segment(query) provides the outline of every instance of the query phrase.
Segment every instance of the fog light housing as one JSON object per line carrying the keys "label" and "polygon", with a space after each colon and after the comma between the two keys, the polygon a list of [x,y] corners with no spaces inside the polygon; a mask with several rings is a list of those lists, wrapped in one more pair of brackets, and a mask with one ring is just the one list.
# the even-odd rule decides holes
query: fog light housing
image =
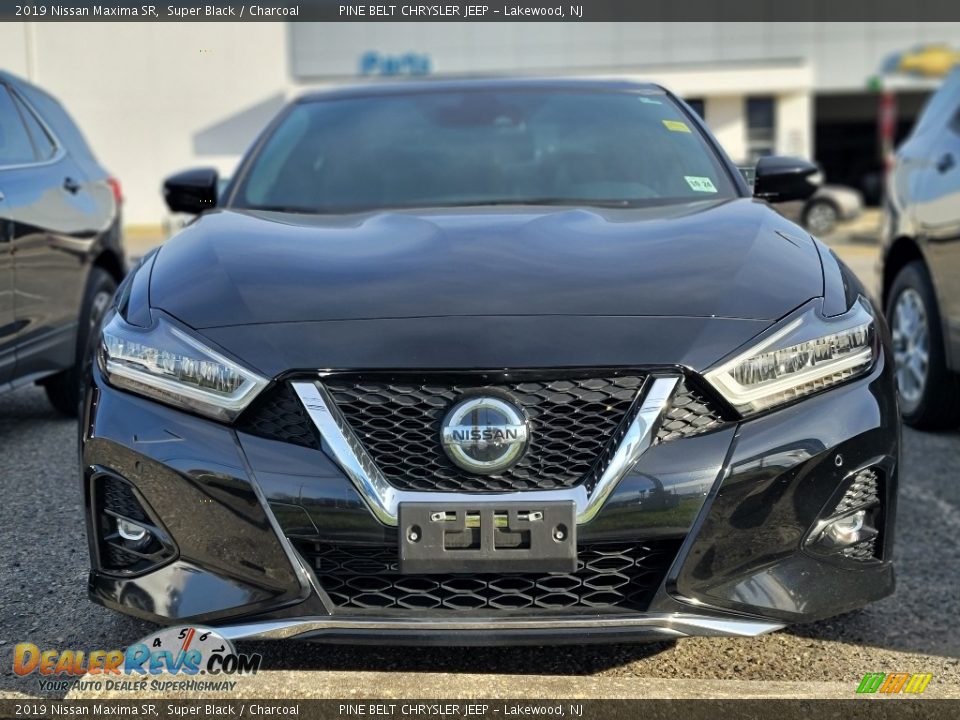
{"label": "fog light housing", "polygon": [[93,546],[95,566],[105,574],[125,576],[139,575],[154,570],[176,557],[177,551],[172,540],[143,498],[125,478],[97,467],[90,478],[92,501],[95,512],[93,516],[95,540]]}
{"label": "fog light housing", "polygon": [[838,545],[850,545],[859,542],[865,526],[866,514],[866,510],[861,510],[852,514],[830,521],[825,528],[825,532],[829,534]]}
{"label": "fog light housing", "polygon": [[881,488],[882,471],[876,465],[856,470],[846,477],[841,485],[842,493],[828,504],[821,517],[811,530],[804,545],[806,550],[818,556],[861,562],[875,562],[880,559],[879,552],[881,548],[880,533],[883,506]]}
{"label": "fog light housing", "polygon": [[149,532],[146,528],[123,518],[117,519],[117,526],[118,534],[125,540],[137,543],[141,542],[148,538]]}

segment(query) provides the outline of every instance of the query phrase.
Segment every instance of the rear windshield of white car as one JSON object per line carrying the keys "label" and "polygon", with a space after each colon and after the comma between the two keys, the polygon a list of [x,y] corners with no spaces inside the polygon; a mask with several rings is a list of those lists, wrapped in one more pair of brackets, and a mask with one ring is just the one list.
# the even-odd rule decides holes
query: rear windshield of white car
{"label": "rear windshield of white car", "polygon": [[690,116],[662,92],[523,90],[486,90],[442,91],[305,101],[295,104],[284,116],[243,173],[232,202],[234,206],[293,212],[320,213],[362,212],[381,209],[487,205],[644,206],[733,198],[738,192],[720,160]]}

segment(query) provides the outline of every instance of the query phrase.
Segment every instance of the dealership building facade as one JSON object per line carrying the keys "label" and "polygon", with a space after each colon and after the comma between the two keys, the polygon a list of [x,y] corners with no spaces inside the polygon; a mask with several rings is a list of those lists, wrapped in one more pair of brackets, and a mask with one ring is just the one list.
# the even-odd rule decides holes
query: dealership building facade
{"label": "dealership building facade", "polygon": [[[813,156],[822,164],[830,181],[859,186],[870,197],[877,192],[880,162],[877,134],[879,95],[871,80],[880,74],[886,58],[919,46],[960,46],[960,23],[573,23],[151,23],[136,23],[7,23],[0,25],[0,66],[40,85],[61,99],[78,121],[103,163],[122,181],[127,199],[125,214],[128,225],[158,226],[166,217],[159,190],[162,177],[185,167],[210,164],[229,176],[242,152],[285,101],[306,89],[384,80],[498,74],[636,79],[660,82],[687,100],[703,117],[736,162],[747,164],[767,153]],[[899,134],[905,133],[935,82],[922,81],[899,91]]]}

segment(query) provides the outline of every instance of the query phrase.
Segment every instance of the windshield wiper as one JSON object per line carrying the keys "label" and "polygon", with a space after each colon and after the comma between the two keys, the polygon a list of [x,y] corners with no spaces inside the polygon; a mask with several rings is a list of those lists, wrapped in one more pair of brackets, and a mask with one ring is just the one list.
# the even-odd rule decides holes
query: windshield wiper
{"label": "windshield wiper", "polygon": [[315,208],[289,205],[266,205],[262,206],[251,206],[240,209],[269,212],[293,213],[306,214],[317,214],[321,212]]}
{"label": "windshield wiper", "polygon": [[629,207],[637,201],[626,199],[589,199],[545,197],[535,198],[505,199],[497,199],[460,202],[438,205],[440,207],[450,207],[467,206],[471,207],[484,206],[570,206]]}

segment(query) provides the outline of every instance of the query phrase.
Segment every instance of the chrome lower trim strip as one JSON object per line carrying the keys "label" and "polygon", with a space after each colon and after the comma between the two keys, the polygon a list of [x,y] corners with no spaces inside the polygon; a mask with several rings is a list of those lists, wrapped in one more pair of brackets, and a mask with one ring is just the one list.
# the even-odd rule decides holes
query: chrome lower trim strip
{"label": "chrome lower trim strip", "polygon": [[781,629],[784,625],[767,621],[720,618],[681,613],[667,613],[635,616],[608,616],[508,619],[493,618],[468,620],[460,619],[372,619],[331,617],[260,622],[217,627],[217,631],[228,640],[255,639],[284,639],[306,634],[320,634],[326,631],[351,631],[363,633],[397,632],[532,631],[540,630],[571,631],[598,629],[647,630],[652,634],[677,637],[707,636],[752,637]]}
{"label": "chrome lower trim strip", "polygon": [[575,504],[578,524],[583,524],[592,519],[620,480],[625,476],[649,447],[665,407],[679,380],[679,376],[657,376],[649,383],[640,408],[602,476],[589,491],[582,485],[570,489],[491,494],[418,492],[398,490],[387,481],[337,408],[330,394],[319,381],[293,382],[292,386],[339,466],[354,484],[375,515],[383,524],[397,526],[400,502],[436,502],[441,498],[452,503],[514,501],[547,502],[572,500]]}

